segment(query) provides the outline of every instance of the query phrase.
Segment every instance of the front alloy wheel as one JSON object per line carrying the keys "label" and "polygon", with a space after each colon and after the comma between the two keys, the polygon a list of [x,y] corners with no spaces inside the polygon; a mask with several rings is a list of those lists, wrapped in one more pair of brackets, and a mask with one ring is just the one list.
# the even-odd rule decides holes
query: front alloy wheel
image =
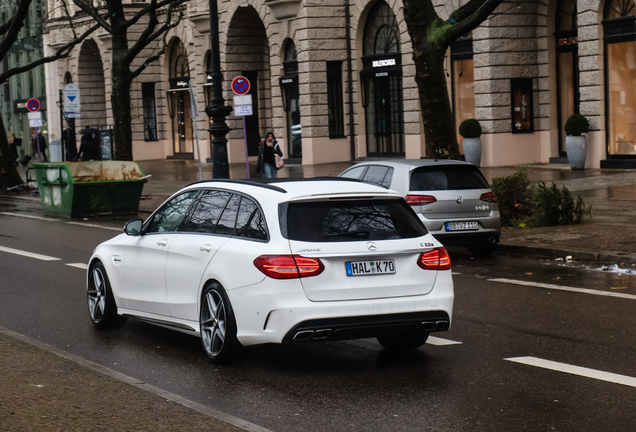
{"label": "front alloy wheel", "polygon": [[219,284],[213,283],[205,292],[202,301],[200,315],[200,329],[202,344],[205,351],[211,362],[218,364],[223,363],[235,357],[238,352],[240,345],[236,337],[236,326],[232,308],[225,292]]}
{"label": "front alloy wheel", "polygon": [[104,268],[100,261],[90,266],[89,273],[87,295],[89,314],[92,322],[95,327],[103,330],[113,324],[117,317],[117,308],[112,293],[109,281]]}

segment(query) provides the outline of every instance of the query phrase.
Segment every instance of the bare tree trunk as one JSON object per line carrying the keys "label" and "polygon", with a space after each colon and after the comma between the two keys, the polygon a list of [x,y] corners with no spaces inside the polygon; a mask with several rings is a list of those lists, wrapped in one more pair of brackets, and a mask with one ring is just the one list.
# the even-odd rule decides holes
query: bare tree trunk
{"label": "bare tree trunk", "polygon": [[113,84],[111,99],[114,122],[114,155],[113,159],[128,161],[133,161],[132,148],[132,128],[131,123],[132,119],[130,107],[131,101],[130,93],[132,77],[128,78],[131,74],[126,66],[123,70],[117,70],[113,68],[112,80]]}
{"label": "bare tree trunk", "polygon": [[0,116],[0,191],[3,191],[9,188],[20,185],[24,183],[19,174],[14,164],[14,158],[10,149],[2,116]]}

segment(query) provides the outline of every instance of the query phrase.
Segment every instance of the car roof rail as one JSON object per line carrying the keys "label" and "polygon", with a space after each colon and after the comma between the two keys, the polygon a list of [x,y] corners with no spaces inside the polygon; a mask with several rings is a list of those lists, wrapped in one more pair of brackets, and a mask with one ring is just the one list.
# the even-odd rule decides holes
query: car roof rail
{"label": "car roof rail", "polygon": [[271,190],[282,193],[287,193],[287,191],[279,187],[255,180],[260,180],[262,179],[247,180],[225,179],[210,179],[208,180],[201,180],[191,183],[186,186],[187,187],[194,185],[205,183],[229,183],[247,185],[265,188]]}

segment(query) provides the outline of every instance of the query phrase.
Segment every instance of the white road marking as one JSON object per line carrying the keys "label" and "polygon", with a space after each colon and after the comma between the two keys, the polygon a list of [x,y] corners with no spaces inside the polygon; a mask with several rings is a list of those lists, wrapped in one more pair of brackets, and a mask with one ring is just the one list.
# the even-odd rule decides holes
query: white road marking
{"label": "white road marking", "polygon": [[462,344],[462,342],[454,341],[446,339],[435,337],[433,336],[429,336],[426,343],[429,344],[437,346],[442,346],[451,345]]}
{"label": "white road marking", "polygon": [[81,269],[86,270],[88,269],[88,265],[84,263],[66,263],[66,265],[72,267]]}
{"label": "white road marking", "polygon": [[4,212],[0,212],[0,215],[11,216],[23,218],[40,220],[45,221],[52,221],[56,222],[60,221],[59,219],[55,219],[37,216],[21,214],[19,213]]}
{"label": "white road marking", "polygon": [[541,283],[508,279],[502,278],[495,279],[490,279],[487,281],[520,285],[534,287],[557,290],[575,292],[595,295],[631,299],[636,300],[636,295],[604,291],[573,287]]}
{"label": "white road marking", "polygon": [[0,251],[22,256],[33,258],[45,261],[52,261],[61,260],[61,258],[57,258],[49,256],[33,253],[16,249],[9,248],[0,246]]}
{"label": "white road marking", "polygon": [[455,275],[459,275],[462,273],[457,272],[453,272],[450,274]]}
{"label": "white road marking", "polygon": [[567,364],[538,358],[529,356],[524,357],[506,358],[505,360],[542,368],[571,374],[595,379],[634,387],[636,387],[636,378],[628,376],[577,366]]}
{"label": "white road marking", "polygon": [[66,222],[67,224],[81,226],[93,228],[99,228],[103,229],[116,231],[124,233],[123,232],[123,228],[120,228],[110,227],[94,224],[78,222]]}

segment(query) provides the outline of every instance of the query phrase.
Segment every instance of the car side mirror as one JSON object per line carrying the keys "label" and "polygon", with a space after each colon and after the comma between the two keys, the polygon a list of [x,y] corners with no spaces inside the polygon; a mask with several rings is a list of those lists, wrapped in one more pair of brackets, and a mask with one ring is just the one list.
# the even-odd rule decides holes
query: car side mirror
{"label": "car side mirror", "polygon": [[143,220],[141,219],[135,219],[127,222],[124,227],[124,231],[127,235],[132,236],[136,236],[141,235]]}

